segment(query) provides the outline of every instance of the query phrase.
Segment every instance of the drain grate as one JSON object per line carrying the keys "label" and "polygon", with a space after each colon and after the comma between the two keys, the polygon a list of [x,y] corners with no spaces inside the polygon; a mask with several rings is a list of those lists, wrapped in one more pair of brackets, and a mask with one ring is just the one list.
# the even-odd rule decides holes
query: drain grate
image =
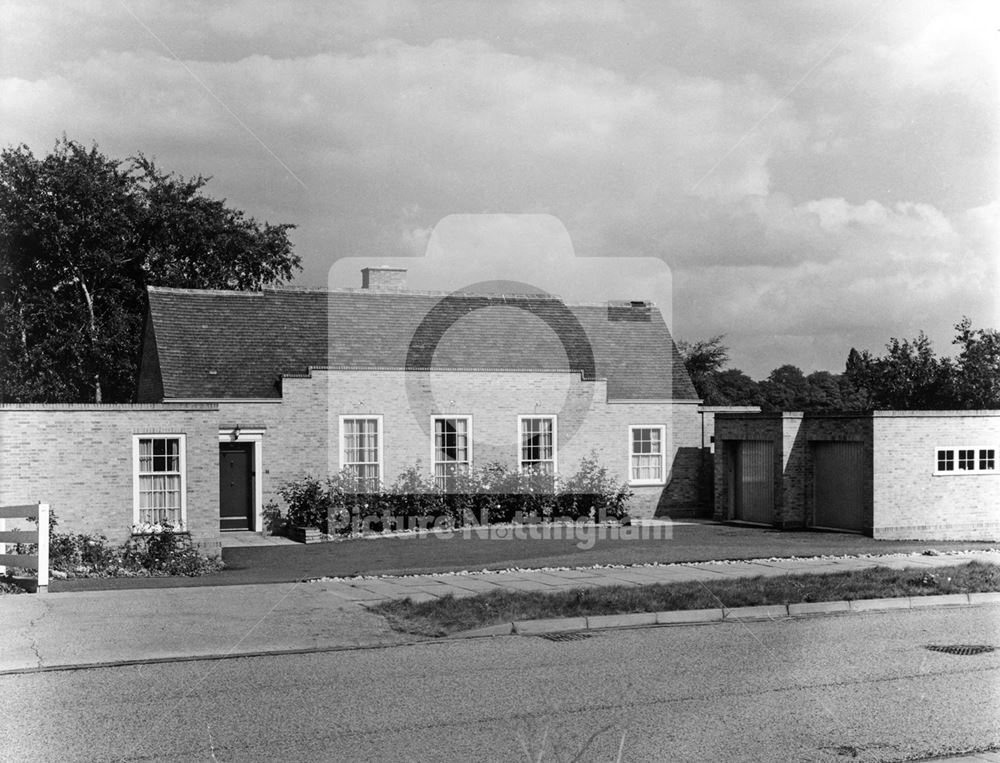
{"label": "drain grate", "polygon": [[592,634],[585,632],[559,632],[553,633],[539,634],[541,638],[555,642],[563,642],[584,640],[590,638]]}
{"label": "drain grate", "polygon": [[986,653],[995,651],[996,647],[989,645],[927,645],[926,649],[933,651],[949,654],[966,656]]}

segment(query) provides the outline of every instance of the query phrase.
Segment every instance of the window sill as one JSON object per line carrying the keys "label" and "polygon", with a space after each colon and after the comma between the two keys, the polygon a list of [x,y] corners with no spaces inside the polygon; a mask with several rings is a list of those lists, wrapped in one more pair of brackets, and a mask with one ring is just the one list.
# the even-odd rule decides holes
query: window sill
{"label": "window sill", "polygon": [[629,487],[662,487],[666,485],[666,481],[660,480],[657,481],[641,480],[631,481],[628,484]]}
{"label": "window sill", "polygon": [[954,471],[932,472],[932,476],[937,477],[954,477],[977,476],[996,476],[1000,475],[1000,470],[956,470]]}

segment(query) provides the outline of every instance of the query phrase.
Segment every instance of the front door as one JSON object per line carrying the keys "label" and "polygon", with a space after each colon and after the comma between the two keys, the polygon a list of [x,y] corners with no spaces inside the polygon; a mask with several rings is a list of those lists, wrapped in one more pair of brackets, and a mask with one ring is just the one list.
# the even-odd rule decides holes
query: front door
{"label": "front door", "polygon": [[253,460],[253,443],[220,443],[220,530],[253,530],[254,485]]}

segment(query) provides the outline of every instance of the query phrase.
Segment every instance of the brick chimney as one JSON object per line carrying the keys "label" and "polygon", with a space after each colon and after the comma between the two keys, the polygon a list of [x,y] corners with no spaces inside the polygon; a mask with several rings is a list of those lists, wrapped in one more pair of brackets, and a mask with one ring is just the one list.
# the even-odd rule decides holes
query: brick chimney
{"label": "brick chimney", "polygon": [[405,289],[406,281],[406,269],[393,267],[382,266],[378,267],[367,267],[362,269],[362,288],[377,291],[399,291]]}

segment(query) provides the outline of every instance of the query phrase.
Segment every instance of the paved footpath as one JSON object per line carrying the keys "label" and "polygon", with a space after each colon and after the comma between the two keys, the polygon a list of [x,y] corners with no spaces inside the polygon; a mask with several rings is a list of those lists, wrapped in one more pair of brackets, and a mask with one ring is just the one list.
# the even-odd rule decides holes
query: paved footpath
{"label": "paved footpath", "polygon": [[98,665],[314,650],[388,646],[422,639],[391,631],[381,617],[369,613],[365,606],[377,601],[407,597],[423,601],[448,595],[467,596],[491,590],[556,591],[585,587],[651,584],[781,574],[838,572],[879,566],[932,568],[977,560],[1000,565],[1000,552],[979,552],[934,555],[900,555],[804,559],[765,559],[751,561],[570,569],[524,570],[394,577],[321,579],[307,582],[259,585],[93,591],[0,596],[0,672],[55,669]]}

